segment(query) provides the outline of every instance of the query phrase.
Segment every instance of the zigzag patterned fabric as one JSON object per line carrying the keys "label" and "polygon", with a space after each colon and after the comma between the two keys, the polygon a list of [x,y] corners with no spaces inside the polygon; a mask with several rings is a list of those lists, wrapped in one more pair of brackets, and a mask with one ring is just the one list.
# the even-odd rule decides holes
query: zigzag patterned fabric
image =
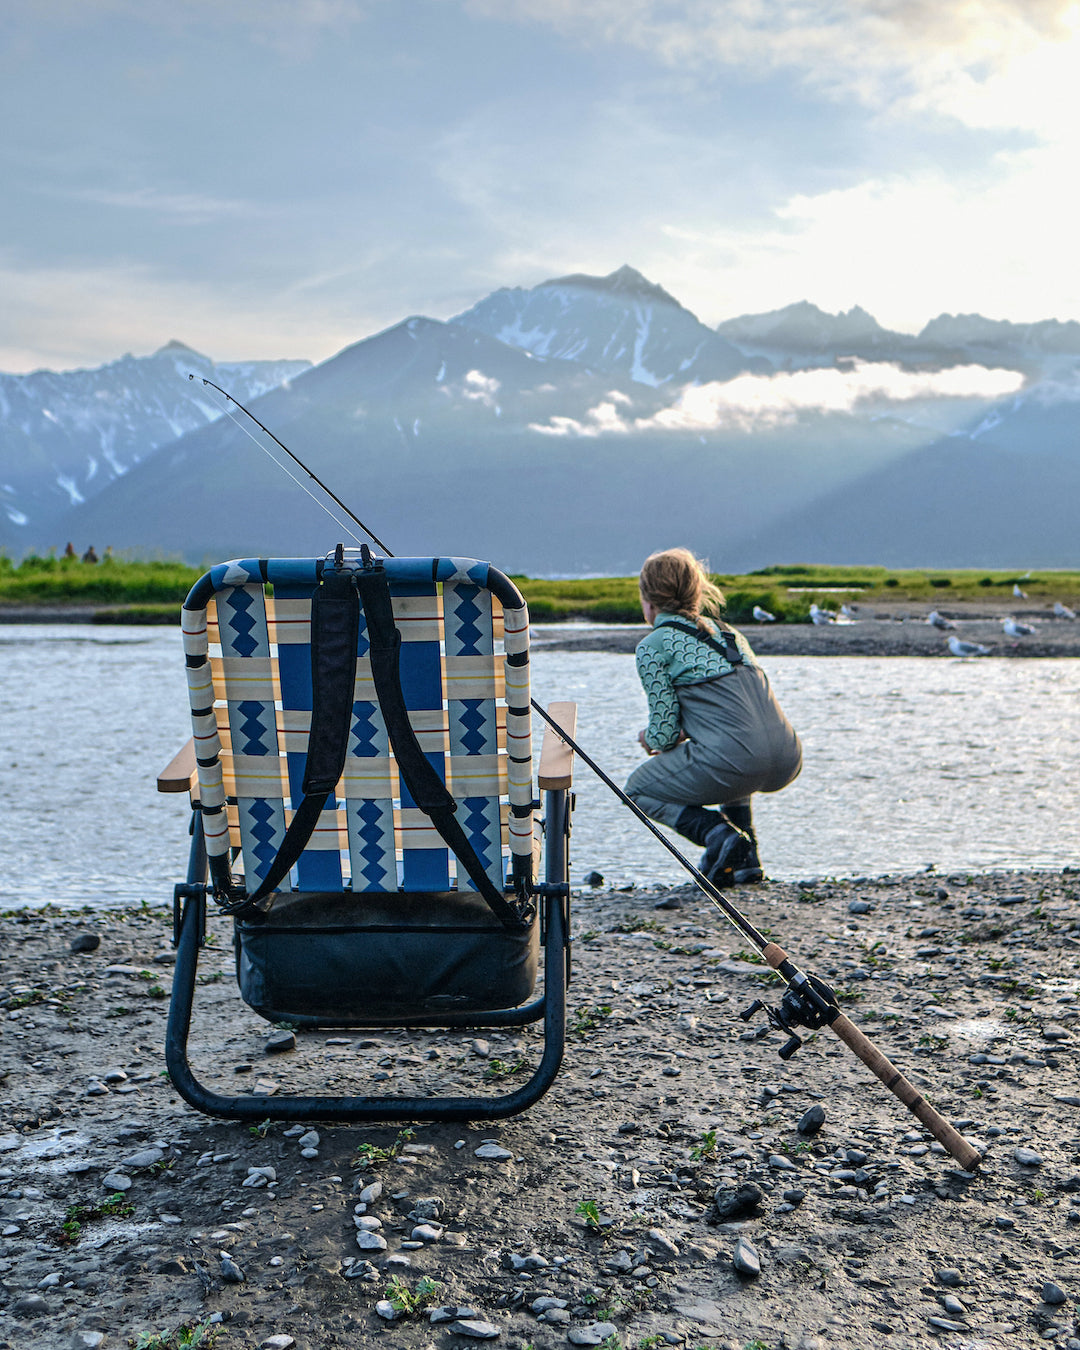
{"label": "zigzag patterned fabric", "polygon": [[[249,893],[266,874],[303,794],[302,785],[312,710],[311,605],[323,559],[238,560],[216,566],[192,589],[184,608],[184,640],[206,846],[211,859],[228,857],[239,848]],[[509,855],[517,860],[514,875],[533,874],[533,794],[527,608],[516,587],[488,564],[470,559],[380,559],[388,577],[396,626],[402,635],[399,673],[411,723],[426,756],[458,802],[458,819],[494,885],[505,887]],[[292,874],[300,891],[438,891],[476,888],[399,778],[372,681],[365,620],[361,609],[355,691],[346,763],[332,807],[329,802]],[[520,604],[503,606],[489,583]]]}

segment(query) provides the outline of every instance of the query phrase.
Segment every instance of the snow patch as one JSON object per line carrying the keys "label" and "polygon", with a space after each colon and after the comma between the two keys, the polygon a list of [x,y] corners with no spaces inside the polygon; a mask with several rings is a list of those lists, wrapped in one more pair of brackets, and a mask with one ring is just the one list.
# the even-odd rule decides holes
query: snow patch
{"label": "snow patch", "polygon": [[23,513],[14,507],[9,505],[5,505],[5,510],[10,522],[16,525],[23,526],[28,524],[29,518]]}
{"label": "snow patch", "polygon": [[64,475],[58,475],[56,480],[59,486],[67,492],[69,496],[71,505],[75,505],[82,504],[85,500],[73,479]]}

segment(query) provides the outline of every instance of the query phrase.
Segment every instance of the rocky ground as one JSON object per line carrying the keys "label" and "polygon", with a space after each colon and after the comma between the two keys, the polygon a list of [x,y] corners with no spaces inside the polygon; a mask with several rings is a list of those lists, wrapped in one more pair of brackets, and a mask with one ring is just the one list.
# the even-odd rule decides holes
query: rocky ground
{"label": "rocky ground", "polygon": [[[989,657],[1080,656],[1080,621],[1054,618],[1051,603],[1015,600],[1005,601],[938,603],[937,613],[955,623],[955,629],[944,631],[926,622],[933,605],[879,601],[854,604],[854,619],[825,625],[748,623],[741,626],[758,655],[934,656],[955,659],[948,646],[949,635],[990,648]],[[534,629],[534,645],[551,649],[632,652],[647,628],[628,625],[623,629],[609,627],[598,631],[584,624]],[[1035,630],[1020,638],[1006,636],[1001,623],[1010,616]]]}
{"label": "rocky ground", "polygon": [[[1080,939],[1080,876],[1068,872],[769,883],[737,892],[750,917],[838,990],[844,1009],[987,1156],[975,1175],[962,1172],[835,1038],[821,1030],[786,1064],[775,1053],[783,1038],[736,1016],[773,978],[696,890],[587,892],[575,897],[574,974],[565,1065],[551,1092],[529,1112],[499,1125],[255,1127],[203,1118],[181,1102],[162,1070],[171,956],[165,915],[148,909],[84,914],[31,910],[0,915],[3,986],[0,1017],[0,1348],[136,1345],[317,1350],[378,1344],[424,1350],[488,1338],[505,1347],[817,1347],[1016,1346],[1048,1341],[1080,1350],[1080,1083],[1076,1077]],[[501,1091],[538,1052],[539,1034],[274,1033],[238,1003],[225,925],[215,920],[201,966],[193,1060],[200,1077],[223,1090],[408,1090],[410,1085]],[[181,1327],[206,1327],[206,1339],[185,1339]]]}

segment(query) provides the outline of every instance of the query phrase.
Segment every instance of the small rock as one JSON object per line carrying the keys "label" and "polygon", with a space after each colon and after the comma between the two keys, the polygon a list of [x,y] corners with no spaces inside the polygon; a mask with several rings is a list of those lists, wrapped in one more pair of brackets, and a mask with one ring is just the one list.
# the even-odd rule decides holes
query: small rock
{"label": "small rock", "polygon": [[423,1243],[437,1242],[441,1239],[444,1230],[440,1226],[424,1223],[412,1228],[411,1239]]}
{"label": "small rock", "polygon": [[368,1229],[360,1229],[356,1235],[356,1241],[359,1248],[365,1251],[387,1251],[387,1241],[380,1234]]}
{"label": "small rock", "polygon": [[769,1167],[774,1170],[785,1171],[798,1171],[797,1166],[788,1158],[782,1155],[775,1154],[770,1156],[769,1161]]}
{"label": "small rock", "polygon": [[31,1293],[22,1296],[10,1304],[10,1312],[16,1316],[29,1317],[34,1317],[47,1314],[49,1310],[47,1302],[40,1294]]}
{"label": "small rock", "polygon": [[102,1179],[102,1184],[107,1190],[124,1192],[131,1188],[132,1182],[130,1178],[120,1173],[114,1172],[109,1172]]}
{"label": "small rock", "polygon": [[953,1316],[963,1316],[966,1312],[965,1305],[957,1298],[951,1294],[945,1294],[942,1299],[942,1305],[947,1313]]}
{"label": "small rock", "polygon": [[401,1310],[397,1309],[389,1300],[383,1299],[376,1302],[375,1309],[377,1315],[387,1321],[393,1322],[399,1319],[402,1315]]}
{"label": "small rock", "polygon": [[1030,1148],[1019,1146],[1014,1150],[1014,1157],[1017,1162],[1024,1166],[1033,1167],[1039,1167],[1043,1165],[1043,1160],[1040,1154]]}
{"label": "small rock", "polygon": [[101,940],[98,934],[90,932],[84,932],[75,935],[71,940],[69,945],[71,953],[87,953],[95,951],[99,948]]}
{"label": "small rock", "polygon": [[488,1142],[482,1145],[474,1151],[474,1156],[483,1160],[502,1161],[513,1160],[513,1153],[492,1142]]}
{"label": "small rock", "polygon": [[470,1047],[475,1055],[485,1059],[489,1057],[490,1053],[490,1044],[486,1039],[477,1038],[470,1041]]}
{"label": "small rock", "polygon": [[750,1278],[757,1277],[761,1272],[760,1258],[756,1249],[752,1243],[744,1237],[739,1237],[736,1243],[732,1260],[733,1268],[739,1275]]}
{"label": "small rock", "polygon": [[1057,1285],[1051,1281],[1047,1281],[1042,1285],[1041,1296],[1044,1303],[1052,1306],[1056,1306],[1066,1302],[1067,1296],[1063,1290]]}
{"label": "small rock", "polygon": [[853,915],[863,915],[869,913],[873,907],[869,902],[862,900],[852,900],[848,906],[848,912]]}
{"label": "small rock", "polygon": [[567,1338],[571,1344],[581,1346],[599,1346],[610,1337],[617,1335],[617,1329],[614,1324],[607,1322],[598,1322],[586,1326],[571,1328]]}
{"label": "small rock", "polygon": [[480,1320],[465,1319],[456,1321],[448,1325],[447,1330],[451,1333],[481,1340],[494,1340],[501,1334],[499,1328],[488,1322]]}
{"label": "small rock", "polygon": [[470,1307],[455,1305],[444,1305],[428,1310],[428,1319],[430,1324],[436,1325],[461,1320],[479,1320],[480,1316],[478,1311]]}
{"label": "small rock", "polygon": [[98,1330],[88,1329],[80,1329],[75,1331],[71,1345],[73,1350],[97,1350],[104,1345],[105,1338],[104,1333]]}
{"label": "small rock", "polygon": [[714,1201],[717,1215],[721,1221],[729,1221],[743,1217],[757,1210],[760,1206],[764,1197],[761,1189],[754,1183],[746,1182],[735,1190],[721,1188],[716,1191]]}
{"label": "small rock", "polygon": [[220,1270],[222,1278],[226,1283],[239,1284],[244,1282],[245,1277],[240,1267],[228,1255],[223,1255],[220,1259]]}
{"label": "small rock", "polygon": [[381,1181],[374,1181],[362,1189],[359,1194],[359,1202],[365,1204],[371,1204],[382,1196],[383,1192],[383,1185]]}
{"label": "small rock", "polygon": [[960,1271],[955,1268],[941,1268],[935,1272],[935,1278],[940,1285],[951,1288],[958,1287],[963,1283],[963,1278]]}
{"label": "small rock", "polygon": [[603,885],[604,877],[600,872],[593,870],[586,874],[583,880],[585,885],[595,888]]}
{"label": "small rock", "polygon": [[286,1333],[280,1333],[268,1337],[259,1343],[258,1350],[290,1350],[296,1343],[294,1338]]}
{"label": "small rock", "polygon": [[267,1039],[264,1045],[264,1050],[267,1055],[286,1052],[296,1049],[296,1034],[290,1030],[280,1029],[273,1032]]}
{"label": "small rock", "polygon": [[298,1146],[303,1149],[306,1148],[317,1148],[321,1141],[319,1133],[315,1130],[308,1130],[297,1140]]}
{"label": "small rock", "polygon": [[967,1331],[969,1327],[964,1323],[945,1318],[932,1316],[927,1319],[930,1326],[940,1330],[951,1331]]}
{"label": "small rock", "polygon": [[647,1239],[654,1249],[658,1249],[664,1254],[671,1257],[676,1257],[680,1255],[680,1249],[674,1241],[658,1228],[652,1228],[647,1231]]}
{"label": "small rock", "polygon": [[122,1166],[138,1170],[148,1168],[163,1160],[165,1155],[163,1150],[158,1148],[149,1148],[138,1152],[122,1160]]}
{"label": "small rock", "polygon": [[806,1137],[816,1134],[825,1122],[825,1112],[820,1103],[814,1103],[801,1118],[797,1125],[798,1132]]}

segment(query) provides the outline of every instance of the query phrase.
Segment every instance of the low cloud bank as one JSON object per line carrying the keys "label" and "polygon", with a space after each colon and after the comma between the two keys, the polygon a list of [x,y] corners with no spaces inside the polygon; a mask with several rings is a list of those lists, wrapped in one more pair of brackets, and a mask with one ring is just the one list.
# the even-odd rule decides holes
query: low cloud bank
{"label": "low cloud bank", "polygon": [[604,434],[660,430],[699,432],[726,428],[749,432],[795,421],[801,412],[851,413],[864,403],[901,403],[920,399],[959,398],[994,400],[1018,392],[1025,378],[1017,371],[966,365],[935,372],[906,371],[894,363],[853,362],[841,368],[813,369],[769,375],[741,375],[732,380],[685,387],[670,406],[646,418],[631,418],[615,404],[629,402],[623,395],[613,393],[585,414],[583,420],[554,416],[546,424],[533,423],[530,429],[551,435],[595,437]]}

